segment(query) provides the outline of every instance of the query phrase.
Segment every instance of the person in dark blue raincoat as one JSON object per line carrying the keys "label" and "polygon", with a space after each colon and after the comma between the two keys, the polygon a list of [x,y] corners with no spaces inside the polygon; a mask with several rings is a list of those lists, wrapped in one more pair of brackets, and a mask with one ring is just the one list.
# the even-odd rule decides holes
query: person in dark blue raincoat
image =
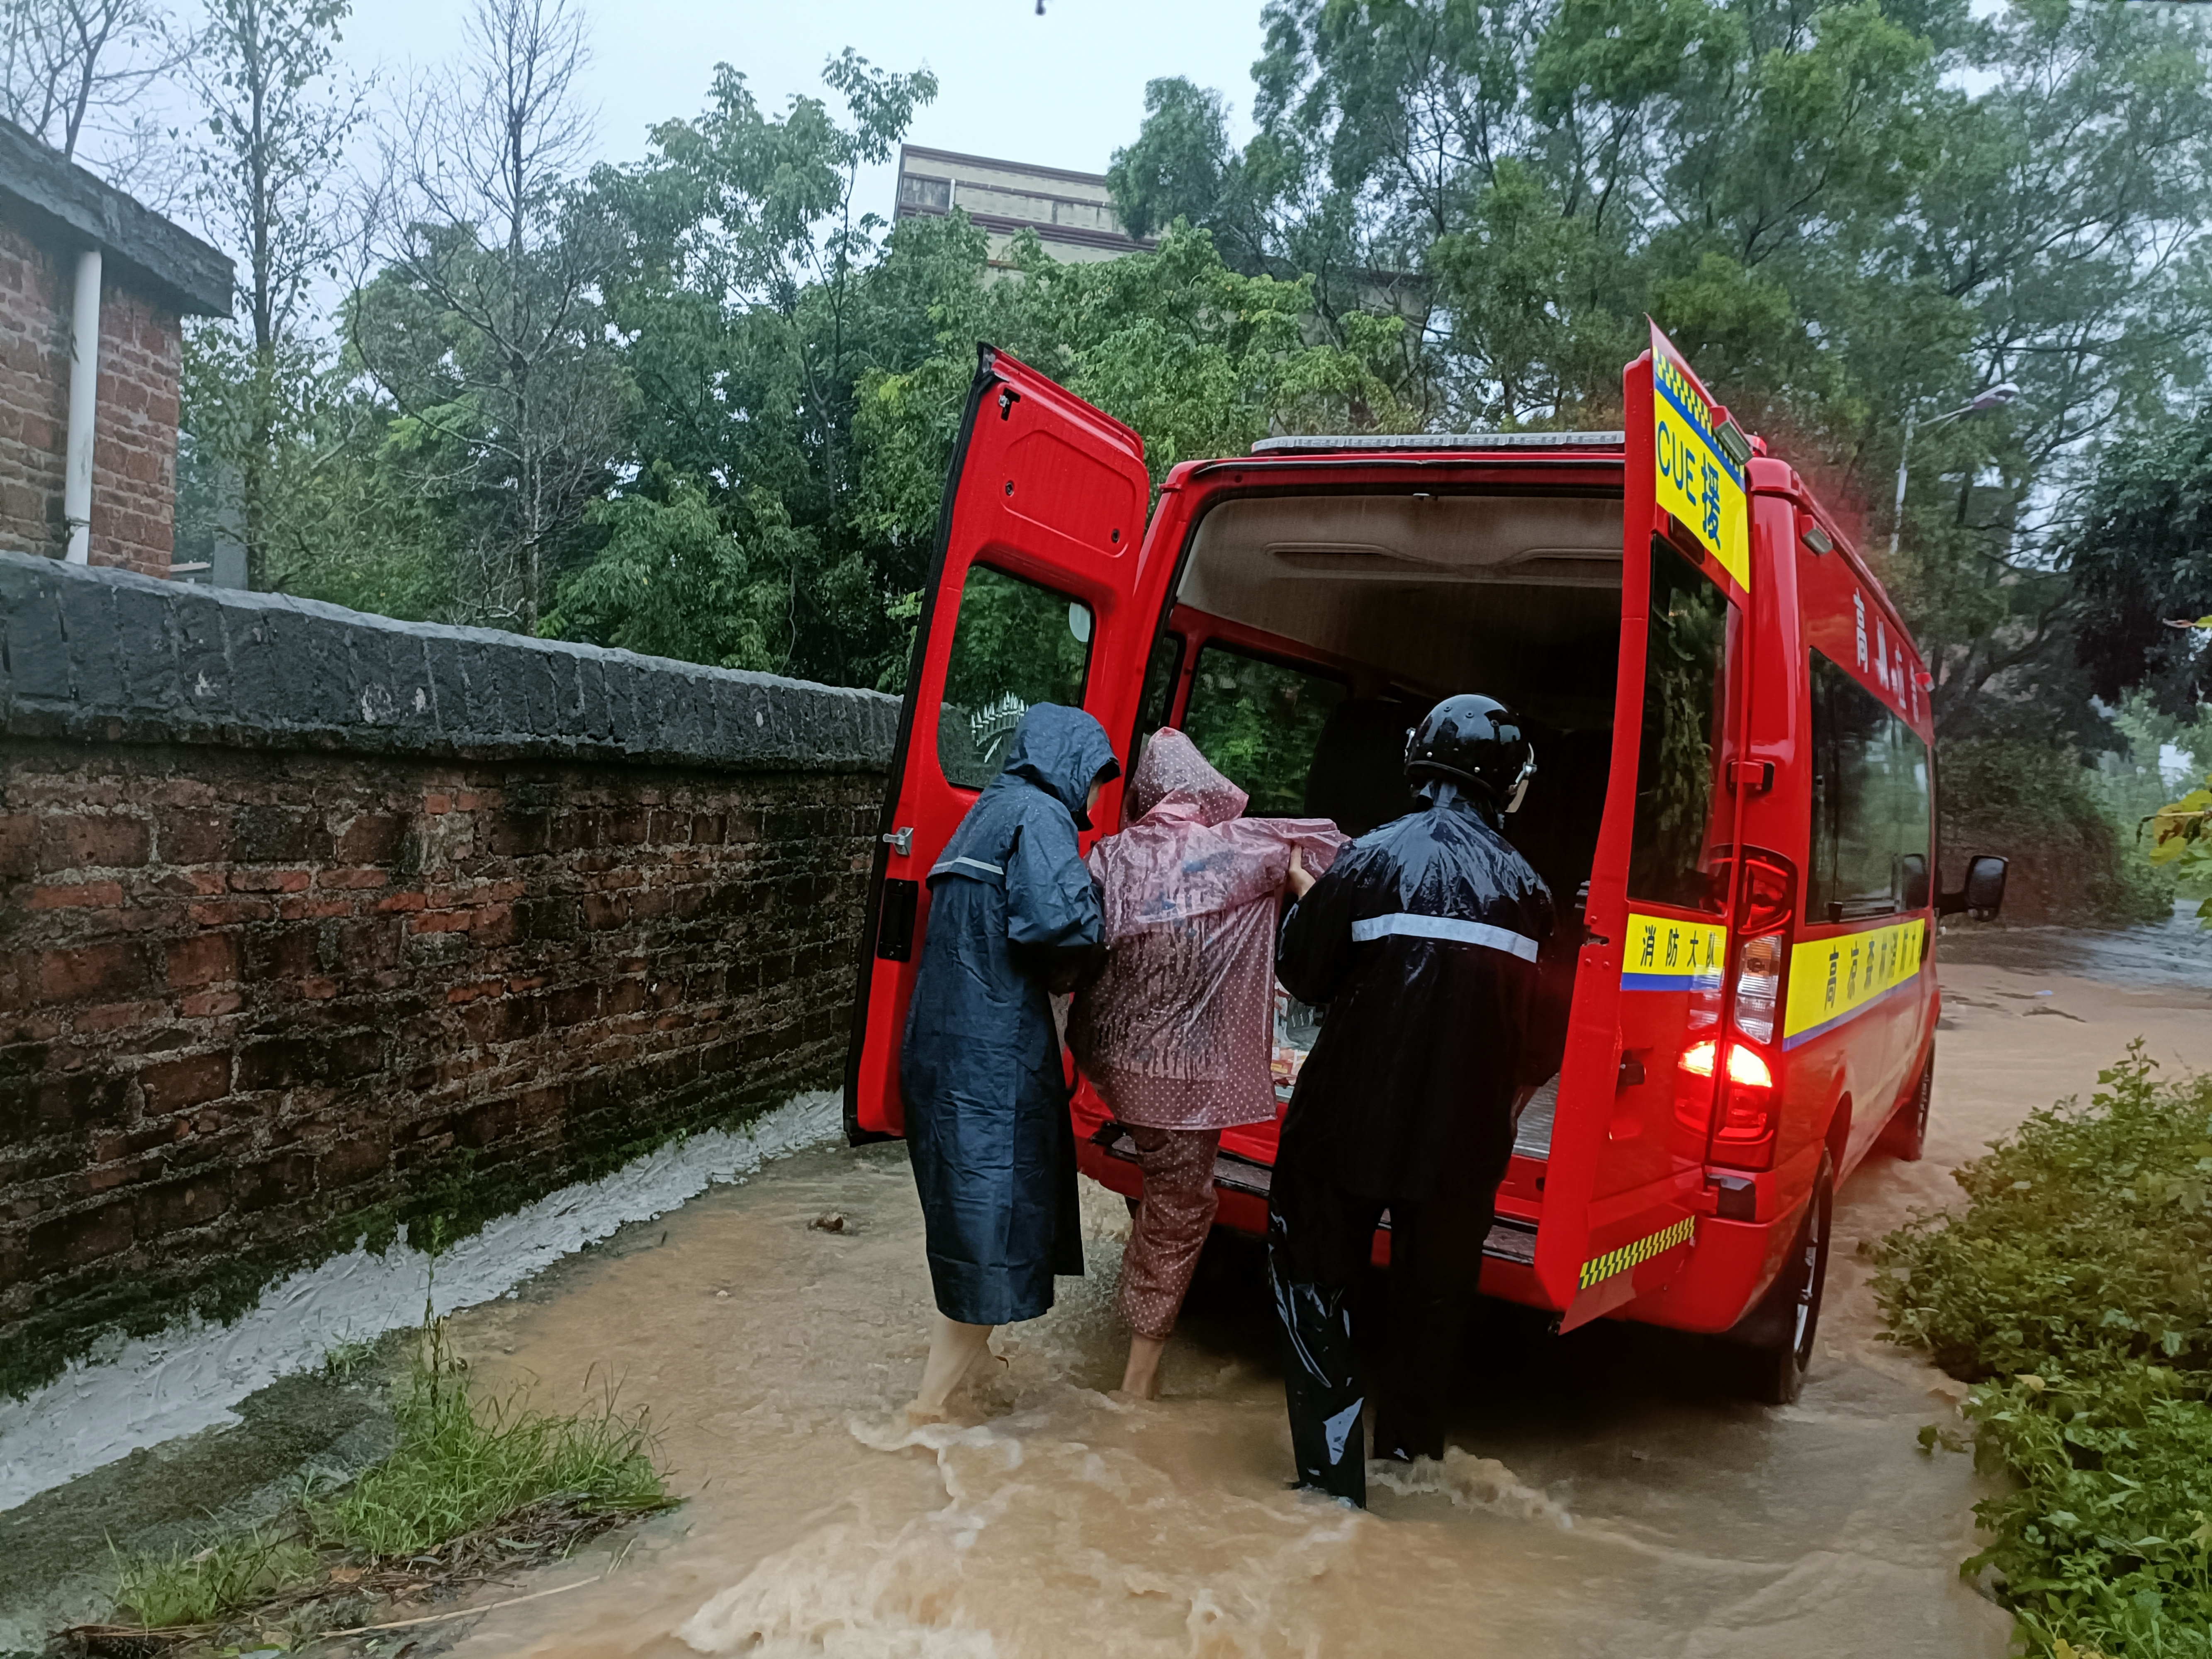
{"label": "person in dark blue raincoat", "polygon": [[1077,843],[1100,787],[1121,769],[1103,727],[1086,712],[1040,703],[1024,714],[1001,772],[981,793],[930,872],[928,925],[901,1051],[901,1081],[912,1166],[924,1213],[927,1256],[939,1314],[921,1388],[908,1412],[910,1421],[941,1420],[950,1395],[999,1324],[1038,1317],[1053,1305],[1054,1275],[1082,1273],[1075,1151],[1060,1043],[1050,1003],[1103,945],[1102,905]]}
{"label": "person in dark blue raincoat", "polygon": [[[1277,975],[1293,996],[1327,1011],[1284,1121],[1270,1188],[1269,1279],[1283,1336],[1286,1394],[1299,1484],[1364,1504],[1364,1404],[1376,1395],[1375,1452],[1384,1458],[1441,1457],[1448,1366],[1477,1287],[1498,1186],[1511,1154],[1513,1100],[1547,1068],[1529,1039],[1539,951],[1554,921],[1549,890],[1501,831],[1535,769],[1533,752],[1513,713],[1488,697],[1465,694],[1438,703],[1410,737],[1405,766],[1424,806],[1353,842],[1286,915],[1279,945]],[[1353,1292],[1386,1209],[1391,1227],[1380,1375],[1370,1380],[1353,1346]]]}

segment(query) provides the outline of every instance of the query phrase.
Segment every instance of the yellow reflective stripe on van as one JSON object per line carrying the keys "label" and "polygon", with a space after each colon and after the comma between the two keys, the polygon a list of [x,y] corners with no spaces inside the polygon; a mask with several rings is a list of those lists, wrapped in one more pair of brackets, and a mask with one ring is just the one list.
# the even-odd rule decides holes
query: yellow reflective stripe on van
{"label": "yellow reflective stripe on van", "polygon": [[1694,1234],[1695,1217],[1686,1217],[1664,1230],[1585,1262],[1579,1272],[1579,1289],[1586,1290],[1680,1245],[1690,1243]]}
{"label": "yellow reflective stripe on van", "polygon": [[1794,1048],[1844,1024],[1917,980],[1923,960],[1927,922],[1919,919],[1814,941],[1797,943],[1793,948],[1784,1025],[1784,1048]]}
{"label": "yellow reflective stripe on van", "polygon": [[1744,590],[1749,590],[1747,496],[1741,469],[1721,449],[1713,433],[1710,407],[1680,364],[1662,351],[1653,355],[1656,502],[1688,528]]}
{"label": "yellow reflective stripe on van", "polygon": [[1728,929],[1718,924],[1662,918],[1632,912],[1629,915],[1621,980],[1623,990],[1658,991],[1718,990],[1727,957]]}

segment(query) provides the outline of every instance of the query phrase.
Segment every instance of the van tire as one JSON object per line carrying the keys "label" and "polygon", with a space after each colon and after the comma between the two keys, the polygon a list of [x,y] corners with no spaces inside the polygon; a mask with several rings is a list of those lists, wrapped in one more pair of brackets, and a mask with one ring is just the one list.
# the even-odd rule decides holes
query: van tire
{"label": "van tire", "polygon": [[1902,1162],[1919,1162],[1924,1154],[1932,1095],[1932,1077],[1935,1055],[1932,1045],[1913,1092],[1886,1126],[1880,1140],[1881,1147]]}
{"label": "van tire", "polygon": [[1783,1269],[1759,1304],[1721,1340],[1731,1352],[1744,1393],[1759,1402],[1776,1406],[1793,1403],[1799,1396],[1814,1352],[1832,1233],[1834,1182],[1832,1163],[1826,1153]]}

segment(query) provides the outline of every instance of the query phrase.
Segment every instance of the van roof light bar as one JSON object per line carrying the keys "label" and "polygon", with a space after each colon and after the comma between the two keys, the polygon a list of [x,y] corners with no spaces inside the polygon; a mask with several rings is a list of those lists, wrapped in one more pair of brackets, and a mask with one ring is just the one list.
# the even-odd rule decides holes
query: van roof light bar
{"label": "van roof light bar", "polygon": [[1255,441],[1252,454],[1361,451],[1508,449],[1538,451],[1575,449],[1624,449],[1626,434],[1621,430],[1606,431],[1485,433],[1425,433],[1396,434],[1298,435],[1272,437]]}

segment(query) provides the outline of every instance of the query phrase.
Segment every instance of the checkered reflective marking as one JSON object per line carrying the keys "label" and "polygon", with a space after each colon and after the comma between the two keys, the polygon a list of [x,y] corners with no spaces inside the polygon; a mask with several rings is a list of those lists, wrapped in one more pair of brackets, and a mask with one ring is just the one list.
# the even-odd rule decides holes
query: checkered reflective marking
{"label": "checkered reflective marking", "polygon": [[1588,1289],[1680,1245],[1689,1243],[1694,1233],[1695,1217],[1686,1217],[1664,1230],[1610,1251],[1583,1263],[1580,1272],[1579,1288]]}

